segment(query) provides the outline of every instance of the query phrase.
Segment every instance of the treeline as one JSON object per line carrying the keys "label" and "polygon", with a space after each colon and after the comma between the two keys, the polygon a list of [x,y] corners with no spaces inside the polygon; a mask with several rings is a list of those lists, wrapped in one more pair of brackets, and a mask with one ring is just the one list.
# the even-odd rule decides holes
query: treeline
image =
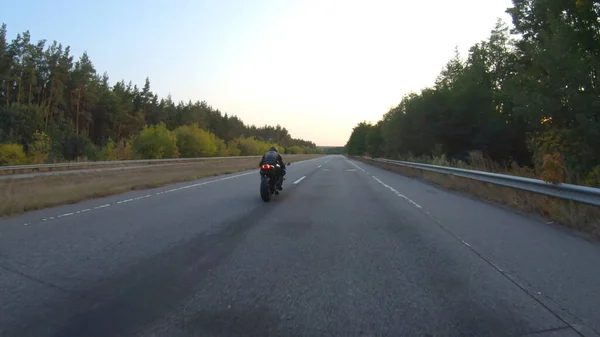
{"label": "treeline", "polygon": [[472,45],[465,61],[458,54],[443,68],[433,87],[407,95],[375,125],[363,122],[355,127],[346,145],[346,151],[352,155],[367,154],[392,158],[420,158],[445,157],[451,161],[471,161],[473,154],[479,153],[510,171],[510,167],[529,167],[536,175],[549,181],[577,183],[600,187],[600,77],[600,1],[584,0],[513,0],[513,7],[507,9],[515,27],[512,33],[499,19],[488,40]]}
{"label": "treeline", "polygon": [[38,163],[81,160],[132,159],[260,154],[274,144],[284,153],[316,153],[321,151],[313,142],[292,138],[288,131],[280,126],[248,126],[235,116],[225,114],[204,102],[174,102],[170,97],[160,98],[150,90],[150,82],[147,77],[143,88],[121,81],[111,85],[107,74],[98,74],[87,54],[83,53],[76,61],[69,47],[56,42],[49,44],[44,40],[32,43],[29,31],[19,34],[11,42],[7,42],[7,27],[4,23],[0,29],[0,164]]}
{"label": "treeline", "polygon": [[324,147],[326,146],[322,147],[324,154],[343,154],[344,149],[345,148],[341,146],[337,147]]}

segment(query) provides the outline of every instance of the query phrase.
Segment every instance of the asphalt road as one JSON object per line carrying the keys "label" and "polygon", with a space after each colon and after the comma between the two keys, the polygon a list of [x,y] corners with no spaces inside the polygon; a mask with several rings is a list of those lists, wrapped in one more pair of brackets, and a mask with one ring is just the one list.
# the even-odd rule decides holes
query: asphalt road
{"label": "asphalt road", "polygon": [[124,194],[35,212],[0,221],[0,336],[428,336],[600,336],[600,245],[539,220],[339,156],[328,156],[289,165],[283,192],[267,204],[260,199],[258,170]]}

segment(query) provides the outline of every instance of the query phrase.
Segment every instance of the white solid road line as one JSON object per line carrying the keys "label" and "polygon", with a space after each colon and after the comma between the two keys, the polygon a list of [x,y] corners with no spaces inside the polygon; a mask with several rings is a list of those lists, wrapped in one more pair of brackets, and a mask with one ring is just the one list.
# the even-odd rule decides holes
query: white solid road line
{"label": "white solid road line", "polygon": [[297,184],[299,183],[307,177],[305,176],[303,176],[297,180],[293,182],[293,184]]}

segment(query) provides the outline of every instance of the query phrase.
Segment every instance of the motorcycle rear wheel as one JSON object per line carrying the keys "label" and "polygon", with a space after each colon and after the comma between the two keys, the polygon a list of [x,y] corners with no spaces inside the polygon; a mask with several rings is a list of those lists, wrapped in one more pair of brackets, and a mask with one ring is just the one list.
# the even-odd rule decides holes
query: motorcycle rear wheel
{"label": "motorcycle rear wheel", "polygon": [[260,191],[261,197],[264,202],[269,202],[271,198],[271,192],[269,186],[269,178],[265,176],[264,175],[261,179]]}

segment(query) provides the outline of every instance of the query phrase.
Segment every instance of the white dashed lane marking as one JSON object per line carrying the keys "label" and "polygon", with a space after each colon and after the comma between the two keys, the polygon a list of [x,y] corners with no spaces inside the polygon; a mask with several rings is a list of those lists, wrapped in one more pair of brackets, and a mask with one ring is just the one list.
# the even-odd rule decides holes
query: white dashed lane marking
{"label": "white dashed lane marking", "polygon": [[[72,212],[46,218],[41,219],[42,222],[53,220],[82,213],[105,208],[112,206],[152,197],[154,195],[159,195],[167,193],[170,193],[186,189],[200,186],[220,181],[222,181],[252,174],[256,172],[247,172],[249,173],[240,174],[232,176],[224,177],[219,179],[183,186],[178,188],[172,189],[165,191],[157,192],[153,194],[149,194],[144,196],[117,201],[113,203],[109,204],[105,204]],[[24,223],[25,227],[26,226],[32,223]]]}
{"label": "white dashed lane marking", "polygon": [[299,183],[307,177],[305,176],[303,176],[297,180],[293,182],[293,184],[297,184]]}
{"label": "white dashed lane marking", "polygon": [[[422,209],[422,206],[421,206],[392,187],[384,183],[379,179],[375,176],[371,175],[373,179],[383,186],[394,192],[397,196],[402,198],[412,204],[417,208]],[[457,236],[455,234],[451,233],[454,236],[464,245],[475,252],[475,249],[467,242],[461,239]],[[495,268],[502,273],[504,273],[502,269],[498,266],[489,261],[485,260],[489,263]],[[368,175],[370,175],[369,173],[357,165],[349,161],[348,162]],[[425,211],[423,212],[432,219],[439,224],[439,222],[433,218],[429,211]]]}
{"label": "white dashed lane marking", "polygon": [[421,206],[409,198],[405,196],[398,191],[392,187],[384,183],[376,177],[374,176],[372,176],[376,181],[385,187],[389,189],[393,192],[398,196],[406,200],[418,208],[422,208]]}
{"label": "white dashed lane marking", "polygon": [[[182,190],[201,186],[221,181],[227,180],[244,176],[251,174],[255,174],[255,172],[249,172],[245,173],[231,176],[227,176],[219,179],[188,185],[164,191],[154,193],[153,195],[149,194],[144,196],[122,200],[113,203],[96,206],[92,208],[88,208],[69,213],[67,213],[41,219],[43,222],[69,216],[91,211],[101,209],[112,206],[126,203],[138,200],[152,197],[154,195],[160,195],[168,193],[171,193]],[[296,163],[301,164],[314,160],[318,160],[319,158],[309,160]],[[293,183],[296,184],[303,180],[305,176]],[[23,224],[26,226],[31,224],[31,222]],[[325,163],[329,163],[328,159]],[[323,165],[319,165],[319,169],[320,167]]]}
{"label": "white dashed lane marking", "polygon": [[348,161],[350,164],[354,166],[358,169],[365,173],[367,173],[364,169],[357,165],[349,161]]}

